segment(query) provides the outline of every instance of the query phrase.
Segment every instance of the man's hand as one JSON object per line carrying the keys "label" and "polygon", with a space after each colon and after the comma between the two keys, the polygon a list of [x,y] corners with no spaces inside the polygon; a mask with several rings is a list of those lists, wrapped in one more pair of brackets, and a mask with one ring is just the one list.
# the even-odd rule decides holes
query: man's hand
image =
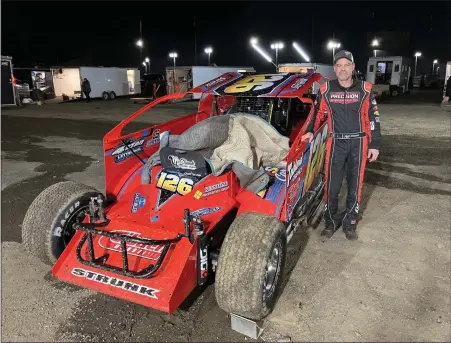
{"label": "man's hand", "polygon": [[313,138],[313,133],[309,132],[305,134],[301,137],[301,142],[302,142],[306,141],[311,142]]}
{"label": "man's hand", "polygon": [[373,162],[377,160],[379,154],[379,150],[375,149],[369,149],[368,152],[368,156],[369,162]]}

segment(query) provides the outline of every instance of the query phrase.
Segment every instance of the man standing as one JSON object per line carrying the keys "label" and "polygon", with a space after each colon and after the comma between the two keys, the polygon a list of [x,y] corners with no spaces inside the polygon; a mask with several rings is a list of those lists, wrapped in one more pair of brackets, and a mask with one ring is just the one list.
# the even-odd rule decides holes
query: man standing
{"label": "man standing", "polygon": [[89,95],[91,91],[90,82],[85,78],[84,77],[82,84],[82,90],[85,95],[85,96],[87,100],[86,102],[90,102],[91,99]]}
{"label": "man standing", "polygon": [[[325,120],[329,124],[329,136],[327,140],[325,166],[326,181],[324,198],[326,207],[324,216],[325,228],[320,234],[329,238],[342,226],[347,238],[353,240],[358,238],[356,231],[358,213],[366,159],[372,162],[378,158],[380,143],[380,123],[379,114],[375,97],[371,90],[372,85],[364,81],[352,79],[355,66],[353,56],[349,51],[340,51],[334,57],[334,69],[337,79],[329,81],[321,85],[315,103],[314,115],[307,128],[307,133],[302,137],[302,141],[312,141],[313,134]],[[345,213],[338,214],[338,198],[346,166],[347,172],[347,183],[348,187]]]}

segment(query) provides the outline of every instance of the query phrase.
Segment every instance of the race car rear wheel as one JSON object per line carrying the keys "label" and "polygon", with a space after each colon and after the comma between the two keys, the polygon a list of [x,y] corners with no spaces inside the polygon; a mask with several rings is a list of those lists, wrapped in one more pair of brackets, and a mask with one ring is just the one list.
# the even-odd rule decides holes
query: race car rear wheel
{"label": "race car rear wheel", "polygon": [[88,208],[91,197],[95,197],[102,194],[97,190],[88,186],[70,181],[65,181],[50,186],[40,193],[31,204],[24,218],[22,229],[22,242],[26,249],[33,255],[46,264],[53,265],[61,254],[75,233],[72,225],[78,221],[82,221],[85,216],[84,211]]}
{"label": "race car rear wheel", "polygon": [[257,213],[243,213],[235,219],[228,231],[221,248],[216,274],[215,287],[216,299],[219,307],[228,313],[233,313],[254,320],[260,320],[267,316],[273,309],[281,288],[284,273],[287,239],[284,225],[276,218]]}

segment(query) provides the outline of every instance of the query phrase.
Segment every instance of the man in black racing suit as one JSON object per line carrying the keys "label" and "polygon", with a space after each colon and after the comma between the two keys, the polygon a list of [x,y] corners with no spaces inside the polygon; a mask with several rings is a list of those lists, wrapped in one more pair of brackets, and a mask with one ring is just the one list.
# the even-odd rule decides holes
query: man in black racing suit
{"label": "man in black racing suit", "polygon": [[[356,231],[358,213],[366,159],[372,162],[378,158],[380,145],[380,125],[379,114],[375,97],[371,90],[372,85],[364,81],[354,80],[352,76],[355,66],[352,54],[347,51],[340,51],[334,57],[334,70],[338,79],[329,81],[322,84],[316,98],[314,114],[302,139],[304,141],[312,141],[314,132],[326,121],[329,126],[329,134],[326,147],[324,200],[326,207],[324,215],[325,227],[321,234],[330,238],[342,224],[347,239],[353,240],[358,238]],[[347,166],[347,180],[348,188],[345,212],[338,214],[338,198],[344,175]]]}

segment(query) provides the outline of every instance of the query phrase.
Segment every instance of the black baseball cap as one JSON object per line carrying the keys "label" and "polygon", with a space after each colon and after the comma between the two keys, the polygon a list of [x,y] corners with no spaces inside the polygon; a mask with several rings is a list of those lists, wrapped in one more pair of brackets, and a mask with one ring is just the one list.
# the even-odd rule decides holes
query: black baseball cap
{"label": "black baseball cap", "polygon": [[344,50],[342,50],[335,54],[334,59],[334,65],[339,59],[344,58],[346,58],[347,59],[353,63],[354,63],[354,59],[352,53],[348,51]]}

